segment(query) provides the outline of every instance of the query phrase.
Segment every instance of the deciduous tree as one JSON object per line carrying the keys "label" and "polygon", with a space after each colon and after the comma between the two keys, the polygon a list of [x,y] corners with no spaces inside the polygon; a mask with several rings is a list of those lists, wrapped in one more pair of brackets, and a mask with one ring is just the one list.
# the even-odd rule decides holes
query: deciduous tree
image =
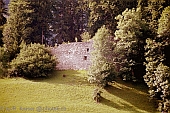
{"label": "deciduous tree", "polygon": [[116,31],[117,21],[115,19],[116,16],[122,12],[127,8],[131,8],[136,7],[137,3],[137,1],[133,0],[90,0],[89,3],[90,14],[88,24],[88,30],[91,36],[95,36],[94,35],[100,27],[104,25],[107,26],[111,31],[112,29],[112,35],[114,35],[115,29]]}
{"label": "deciduous tree", "polygon": [[152,32],[152,39],[155,39],[157,36],[158,25],[158,21],[161,16],[161,14],[165,7],[169,6],[170,4],[169,0],[139,0],[138,3],[138,7],[141,7],[142,11],[141,14],[142,12],[142,18],[145,19],[149,26]]}
{"label": "deciduous tree", "polygon": [[161,15],[161,17],[158,22],[158,28],[157,32],[158,36],[154,39],[156,40],[151,39],[147,39],[146,51],[145,55],[146,59],[146,74],[144,77],[144,79],[147,84],[149,88],[149,92],[151,97],[155,97],[159,100],[160,100],[159,106],[159,110],[161,111],[168,112],[170,104],[170,81],[169,70],[170,62],[169,64],[170,58],[169,51],[170,47],[170,43],[169,36],[170,36],[169,27],[170,19],[169,21],[170,15],[170,7],[166,7],[163,11]]}
{"label": "deciduous tree", "polygon": [[89,77],[90,75],[89,81],[91,82],[98,83],[96,84],[103,87],[106,86],[109,81],[113,81],[116,75],[114,69],[114,67],[111,61],[113,56],[112,53],[113,42],[112,37],[108,28],[104,26],[102,26],[97,32],[93,38],[93,43],[94,51],[92,53],[92,65],[89,70]]}
{"label": "deciduous tree", "polygon": [[143,76],[145,72],[145,67],[143,64],[144,60],[145,62],[144,53],[144,49],[145,41],[146,37],[144,36],[144,32],[146,32],[148,28],[146,27],[145,22],[146,21],[141,20],[141,12],[140,8],[138,9],[127,9],[121,14],[123,15],[119,15],[115,18],[118,20],[118,24],[117,29],[119,29],[115,31],[115,37],[118,41],[114,50],[115,54],[117,54],[117,57],[114,58],[114,61],[119,62],[120,68],[120,73],[123,77],[124,80],[132,80],[136,81],[136,79],[141,80],[143,79]]}

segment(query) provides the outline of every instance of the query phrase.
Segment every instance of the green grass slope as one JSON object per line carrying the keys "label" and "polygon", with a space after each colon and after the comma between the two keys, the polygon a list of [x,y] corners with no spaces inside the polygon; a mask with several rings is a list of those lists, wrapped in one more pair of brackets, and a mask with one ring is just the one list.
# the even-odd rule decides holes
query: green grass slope
{"label": "green grass slope", "polygon": [[[86,77],[85,71],[74,71],[68,70],[70,71],[59,71],[54,73],[52,77],[45,79],[27,80],[22,78],[4,79],[0,79],[0,113],[155,113],[155,107],[153,102],[149,102],[147,93],[144,86],[137,86],[121,81],[116,82],[107,88],[102,90],[103,91],[102,95],[102,99],[100,103],[96,103],[92,98],[93,91],[95,86],[87,82]],[[61,76],[65,73],[66,77]]]}

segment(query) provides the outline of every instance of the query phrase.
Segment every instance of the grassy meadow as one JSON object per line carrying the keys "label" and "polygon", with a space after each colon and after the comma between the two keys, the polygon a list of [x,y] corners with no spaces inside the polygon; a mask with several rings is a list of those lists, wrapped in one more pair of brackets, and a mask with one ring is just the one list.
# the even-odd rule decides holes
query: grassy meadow
{"label": "grassy meadow", "polygon": [[[148,99],[148,95],[146,86],[142,85],[137,85],[118,80],[113,84],[105,89],[102,89],[102,98],[100,103],[96,103],[92,98],[93,91],[95,87],[94,85],[88,83],[86,73],[85,71],[75,71],[69,70],[67,71],[57,71],[53,73],[52,77],[46,78],[42,78],[31,80],[20,78],[10,78],[0,79],[0,113],[59,113],[156,113],[156,109],[154,103]],[[67,76],[63,78],[63,74]]]}

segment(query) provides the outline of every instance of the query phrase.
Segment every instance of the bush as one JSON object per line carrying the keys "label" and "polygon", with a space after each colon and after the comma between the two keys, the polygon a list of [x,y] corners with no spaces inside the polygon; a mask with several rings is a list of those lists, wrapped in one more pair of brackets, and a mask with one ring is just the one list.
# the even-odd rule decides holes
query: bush
{"label": "bush", "polygon": [[48,76],[48,74],[54,70],[56,65],[55,57],[51,55],[49,51],[45,47],[44,45],[36,44],[31,44],[29,45],[25,45],[21,48],[20,53],[10,64],[11,68],[8,71],[9,75],[12,76],[22,76],[30,78],[31,77],[37,77]]}

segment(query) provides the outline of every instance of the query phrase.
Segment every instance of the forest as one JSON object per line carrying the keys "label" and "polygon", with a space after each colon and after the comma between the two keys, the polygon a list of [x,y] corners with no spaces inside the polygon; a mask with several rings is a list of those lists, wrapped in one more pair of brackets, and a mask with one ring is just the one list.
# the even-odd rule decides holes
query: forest
{"label": "forest", "polygon": [[168,113],[170,110],[170,35],[170,0],[10,0],[8,7],[3,0],[0,0],[0,71],[2,71],[2,77],[9,77],[24,76],[30,78],[46,76],[54,69],[57,64],[54,57],[50,53],[48,47],[52,47],[58,44],[73,42],[83,42],[93,40],[94,51],[92,53],[92,65],[88,72],[89,77],[88,82],[97,84],[100,87],[107,87],[107,85],[118,77],[125,81],[130,81],[136,83],[143,83],[147,84],[150,97],[158,101],[159,112]]}

